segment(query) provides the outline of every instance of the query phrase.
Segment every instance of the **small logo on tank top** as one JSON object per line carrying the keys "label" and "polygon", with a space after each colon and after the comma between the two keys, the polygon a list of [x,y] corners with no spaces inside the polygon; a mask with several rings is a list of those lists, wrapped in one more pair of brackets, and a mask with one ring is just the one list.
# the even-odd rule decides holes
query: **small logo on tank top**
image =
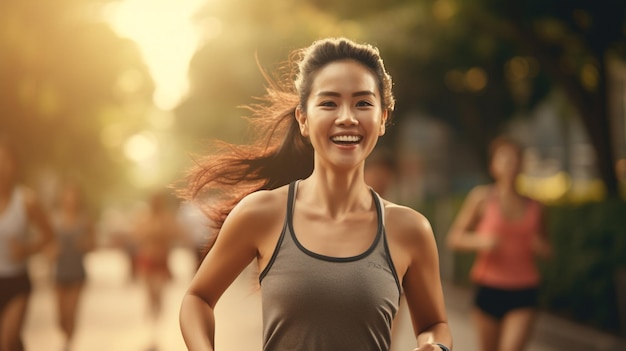
{"label": "small logo on tank top", "polygon": [[383,270],[387,272],[391,272],[388,268],[387,266],[375,262],[369,261],[367,263],[367,267],[370,268],[379,269]]}

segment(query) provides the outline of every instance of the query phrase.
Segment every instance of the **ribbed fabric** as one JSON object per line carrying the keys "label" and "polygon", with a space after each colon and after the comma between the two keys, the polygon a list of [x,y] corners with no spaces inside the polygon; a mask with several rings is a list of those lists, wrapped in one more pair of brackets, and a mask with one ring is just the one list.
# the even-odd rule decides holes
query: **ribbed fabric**
{"label": "ribbed fabric", "polygon": [[377,194],[372,191],[378,217],[378,230],[372,245],[363,253],[354,257],[338,258],[319,255],[308,250],[299,243],[293,229],[293,211],[295,199],[296,183],[291,183],[289,191],[286,221],[275,251],[268,265],[260,275],[262,296],[264,351],[291,351],[298,350],[325,351],[368,350],[389,351],[391,337],[390,330],[393,319],[398,309],[401,287],[389,254],[385,235],[381,202]]}

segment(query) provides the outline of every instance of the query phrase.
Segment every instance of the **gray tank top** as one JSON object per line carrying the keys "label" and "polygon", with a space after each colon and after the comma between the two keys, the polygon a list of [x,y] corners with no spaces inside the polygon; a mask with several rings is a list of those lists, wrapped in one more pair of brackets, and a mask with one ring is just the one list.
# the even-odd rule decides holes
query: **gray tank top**
{"label": "gray tank top", "polygon": [[55,230],[59,250],[56,262],[56,282],[67,284],[81,282],[86,279],[86,272],[84,264],[84,259],[85,253],[81,246],[81,241],[85,240],[87,228],[87,224],[85,220],[80,220],[72,226],[63,225],[60,216],[53,218],[53,226]]}
{"label": "gray tank top", "polygon": [[295,182],[289,185],[287,212],[285,223],[275,250],[267,266],[260,274],[262,300],[264,351],[292,351],[297,350],[326,351],[367,350],[389,351],[392,321],[398,309],[401,287],[388,248],[385,234],[381,201],[377,194],[371,190],[378,218],[378,230],[374,241],[366,251],[356,256],[341,258],[325,256],[310,251],[301,245],[294,233],[292,220],[297,186]]}

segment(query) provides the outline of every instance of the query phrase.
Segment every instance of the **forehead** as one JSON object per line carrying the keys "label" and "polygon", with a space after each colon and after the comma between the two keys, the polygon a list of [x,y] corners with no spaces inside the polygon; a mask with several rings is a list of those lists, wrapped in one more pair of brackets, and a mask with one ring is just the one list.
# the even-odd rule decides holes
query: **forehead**
{"label": "forehead", "polygon": [[518,147],[512,144],[506,143],[504,143],[497,146],[494,151],[494,154],[517,154],[520,152],[519,151]]}
{"label": "forehead", "polygon": [[345,92],[347,93],[359,91],[370,91],[379,96],[377,80],[373,72],[363,65],[353,60],[342,60],[330,63],[326,65],[317,72],[313,80],[311,88],[311,96],[315,96],[319,92],[325,91],[342,93]]}
{"label": "forehead", "polygon": [[521,155],[518,148],[516,146],[508,144],[499,145],[493,152],[492,159],[496,161],[509,160],[515,160],[515,162],[521,162]]}

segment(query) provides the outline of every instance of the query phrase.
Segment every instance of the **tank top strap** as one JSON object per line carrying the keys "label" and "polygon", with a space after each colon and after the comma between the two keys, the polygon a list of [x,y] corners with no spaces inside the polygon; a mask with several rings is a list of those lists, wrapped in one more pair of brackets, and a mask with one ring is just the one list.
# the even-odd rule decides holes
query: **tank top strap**
{"label": "tank top strap", "polygon": [[297,185],[300,180],[295,180],[290,183],[288,189],[287,201],[286,210],[286,214],[282,229],[277,243],[274,249],[274,251],[266,267],[260,272],[259,277],[259,283],[261,283],[263,279],[268,273],[270,269],[273,265],[286,237],[290,241],[290,235],[286,235],[289,227],[289,223],[293,215],[294,208],[295,204],[295,200],[297,189]]}
{"label": "tank top strap", "polygon": [[293,213],[294,211],[296,194],[298,189],[298,184],[301,180],[294,180],[296,181],[292,181],[289,185],[288,192],[287,209],[285,221],[285,226],[293,217]]}
{"label": "tank top strap", "polygon": [[385,227],[385,209],[384,205],[383,200],[377,192],[370,188],[375,204],[378,217],[378,235],[382,236],[382,240],[377,239],[377,247],[382,246],[382,251],[383,249],[385,259],[391,271],[401,296],[402,294],[402,288],[395,266],[393,262],[388,243]]}
{"label": "tank top strap", "polygon": [[376,192],[370,187],[370,190],[373,196],[377,210],[378,217],[379,227],[382,226],[384,229],[385,221],[385,210],[384,206],[383,201],[379,194]]}

